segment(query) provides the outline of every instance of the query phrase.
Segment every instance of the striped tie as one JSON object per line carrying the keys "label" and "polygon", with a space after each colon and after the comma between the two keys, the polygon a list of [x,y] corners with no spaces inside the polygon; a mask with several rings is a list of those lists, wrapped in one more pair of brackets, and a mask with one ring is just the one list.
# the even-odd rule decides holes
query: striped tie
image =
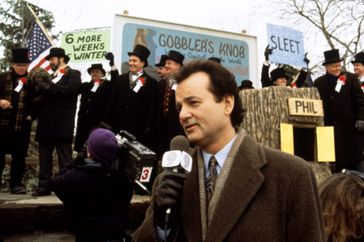
{"label": "striped tie", "polygon": [[216,167],[217,161],[215,157],[213,156],[212,155],[210,159],[208,165],[209,175],[206,179],[206,189],[207,205],[207,207],[209,203],[213,193],[217,177],[217,171]]}

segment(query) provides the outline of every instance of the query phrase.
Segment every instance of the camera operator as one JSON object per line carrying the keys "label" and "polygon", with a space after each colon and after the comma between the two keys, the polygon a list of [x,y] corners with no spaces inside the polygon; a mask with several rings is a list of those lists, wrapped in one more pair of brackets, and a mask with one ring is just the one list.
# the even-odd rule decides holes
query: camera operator
{"label": "camera operator", "polygon": [[60,174],[51,180],[51,188],[64,204],[69,214],[71,230],[75,233],[76,241],[105,241],[109,240],[118,241],[124,241],[126,236],[124,231],[126,230],[128,223],[128,209],[133,193],[133,181],[126,175],[127,171],[120,167],[126,164],[120,164],[118,171],[112,168],[116,161],[118,156],[118,146],[115,134],[106,129],[98,128],[91,133],[87,141],[87,158],[79,157],[74,160],[73,164],[61,170]]}

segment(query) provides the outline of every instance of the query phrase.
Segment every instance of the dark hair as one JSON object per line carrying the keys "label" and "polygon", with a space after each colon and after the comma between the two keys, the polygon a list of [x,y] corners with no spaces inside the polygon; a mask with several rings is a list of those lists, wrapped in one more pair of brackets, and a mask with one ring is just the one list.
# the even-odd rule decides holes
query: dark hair
{"label": "dark hair", "polygon": [[176,76],[177,84],[182,82],[190,76],[196,73],[200,72],[204,72],[209,76],[210,80],[209,90],[214,96],[216,102],[221,102],[223,98],[227,95],[232,95],[234,98],[234,106],[230,118],[232,126],[237,130],[242,122],[244,115],[245,111],[243,107],[241,99],[239,95],[239,90],[236,83],[234,75],[231,72],[221,65],[212,61],[202,60],[195,60],[197,61],[192,61],[182,67]]}
{"label": "dark hair", "polygon": [[364,199],[364,180],[360,177],[358,175],[337,173],[327,178],[324,182],[320,184],[319,189],[323,210],[323,216],[326,234],[329,240],[333,242],[348,241],[352,239],[359,239],[363,233]]}

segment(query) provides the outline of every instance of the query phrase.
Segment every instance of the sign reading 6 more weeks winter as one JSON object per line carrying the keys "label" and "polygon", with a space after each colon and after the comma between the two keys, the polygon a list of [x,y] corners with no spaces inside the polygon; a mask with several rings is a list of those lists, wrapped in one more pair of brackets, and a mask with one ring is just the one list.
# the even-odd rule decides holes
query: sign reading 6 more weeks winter
{"label": "sign reading 6 more weeks winter", "polygon": [[91,29],[89,30],[70,32],[65,33],[62,37],[62,48],[64,48],[66,52],[69,56],[71,62],[76,63],[74,62],[97,61],[104,60],[104,54],[110,51],[110,29]]}
{"label": "sign reading 6 more weeks winter", "polygon": [[290,28],[277,25],[267,24],[267,29],[269,48],[273,49],[273,53],[270,56],[270,61],[281,64],[285,64],[302,67],[307,67],[303,60],[305,52],[304,47],[303,35],[301,31],[295,30]]}
{"label": "sign reading 6 more weeks winter", "polygon": [[324,116],[322,100],[316,99],[293,98],[288,98],[289,113],[290,115],[309,116]]}

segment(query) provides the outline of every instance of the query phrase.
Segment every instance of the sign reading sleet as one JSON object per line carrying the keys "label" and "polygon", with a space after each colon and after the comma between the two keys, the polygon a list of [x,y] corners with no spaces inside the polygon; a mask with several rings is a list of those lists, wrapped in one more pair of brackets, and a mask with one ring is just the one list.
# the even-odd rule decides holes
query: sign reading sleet
{"label": "sign reading sleet", "polygon": [[318,99],[314,99],[294,98],[290,98],[288,99],[289,113],[290,115],[307,116],[324,116],[322,100]]}
{"label": "sign reading sleet", "polygon": [[286,64],[301,67],[306,67],[304,60],[303,62],[305,52],[304,49],[304,43],[303,36],[302,32],[294,29],[277,25],[267,24],[267,33],[269,48],[273,48],[273,53],[269,56],[271,62],[282,64]]}
{"label": "sign reading sleet", "polygon": [[93,29],[93,30],[84,31],[72,32],[65,33],[62,37],[62,47],[69,56],[71,62],[76,63],[74,62],[97,61],[104,60],[104,55],[110,51],[110,30],[97,30]]}
{"label": "sign reading sleet", "polygon": [[126,63],[128,60],[128,52],[130,52],[137,43],[148,47],[151,53],[148,59],[149,65],[153,67],[155,63],[158,63],[161,55],[166,54],[171,50],[175,50],[181,53],[185,56],[185,62],[194,59],[207,59],[211,57],[217,57],[221,59],[221,64],[234,73],[237,80],[249,79],[249,52],[248,43],[242,40],[231,39],[198,33],[189,32],[152,26],[130,23],[128,23],[123,26],[122,33],[122,44],[121,49],[122,53],[121,58],[122,63]]}

